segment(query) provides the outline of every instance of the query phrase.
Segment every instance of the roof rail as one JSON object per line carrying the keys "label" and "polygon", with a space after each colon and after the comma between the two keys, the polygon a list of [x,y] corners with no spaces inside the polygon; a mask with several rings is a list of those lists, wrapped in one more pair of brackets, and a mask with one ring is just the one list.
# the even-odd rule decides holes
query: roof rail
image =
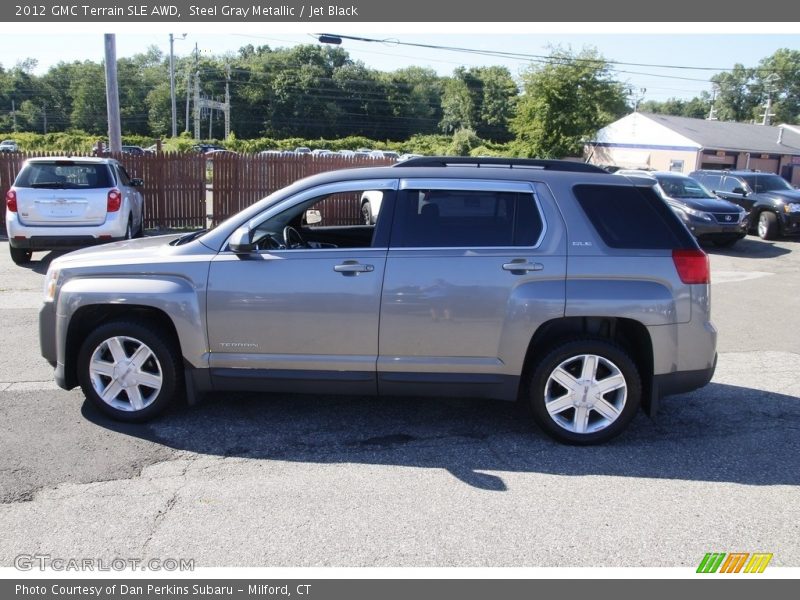
{"label": "roof rail", "polygon": [[530,159],[495,157],[458,157],[436,156],[427,156],[409,159],[395,164],[393,168],[418,167],[437,167],[460,166],[520,168],[560,171],[602,173],[609,174],[604,169],[590,164],[563,160],[543,159]]}

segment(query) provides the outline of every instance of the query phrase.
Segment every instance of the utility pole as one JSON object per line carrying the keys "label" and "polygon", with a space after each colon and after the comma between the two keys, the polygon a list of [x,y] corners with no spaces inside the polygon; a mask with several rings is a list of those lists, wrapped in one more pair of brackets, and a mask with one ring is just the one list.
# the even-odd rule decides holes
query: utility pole
{"label": "utility pole", "polygon": [[194,109],[193,113],[194,117],[194,136],[196,140],[200,140],[201,135],[200,128],[201,107],[200,94],[200,75],[199,70],[197,70],[194,79]]}
{"label": "utility pole", "polygon": [[[646,88],[639,88],[638,92],[639,93],[633,96],[634,104],[634,112],[638,112],[638,108],[640,103],[643,99],[646,93]],[[634,93],[631,89],[632,96]]]}
{"label": "utility pole", "polygon": [[191,67],[187,71],[187,80],[186,103],[185,128],[185,133],[189,133],[190,129],[190,100],[192,93],[192,84]]}
{"label": "utility pole", "polygon": [[43,104],[43,133],[47,135],[47,105],[45,101]]}
{"label": "utility pole", "polygon": [[771,118],[775,114],[771,112],[772,106],[772,95],[775,90],[775,85],[780,78],[780,76],[776,73],[771,73],[765,80],[765,87],[767,94],[767,99],[766,106],[762,121],[762,125],[771,125]]}
{"label": "utility pole", "polygon": [[230,64],[226,64],[226,75],[225,98],[225,109],[224,113],[225,119],[225,139],[227,140],[230,136],[230,120],[231,114],[229,85],[230,81],[230,75],[231,71]]}
{"label": "utility pole", "polygon": [[117,73],[116,54],[115,34],[105,34],[105,71],[107,104],[109,148],[112,152],[121,152],[121,128]]}
{"label": "utility pole", "polygon": [[[175,84],[174,61],[174,37],[171,32],[169,35],[170,46],[169,65],[170,84],[171,106],[171,114],[172,136],[174,139],[177,135],[177,116],[176,97]],[[183,33],[180,40],[185,39],[187,34]]]}
{"label": "utility pole", "polygon": [[708,116],[706,120],[714,121],[718,119],[715,112],[715,108],[716,96],[719,89],[718,85],[716,83],[712,85],[712,95],[711,104]]}
{"label": "utility pole", "polygon": [[193,119],[194,123],[194,136],[196,140],[200,141],[200,82],[199,59],[199,50],[198,45],[196,42],[194,51],[195,57],[194,95]]}
{"label": "utility pole", "polygon": [[17,122],[16,118],[15,101],[13,98],[11,101],[12,108],[12,112],[13,130],[15,134],[17,131]]}

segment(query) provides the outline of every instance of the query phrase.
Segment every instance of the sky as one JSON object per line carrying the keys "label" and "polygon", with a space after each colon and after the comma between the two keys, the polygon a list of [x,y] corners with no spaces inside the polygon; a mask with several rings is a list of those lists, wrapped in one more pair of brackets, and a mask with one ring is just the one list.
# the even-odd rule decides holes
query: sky
{"label": "sky", "polygon": [[[217,31],[193,24],[162,24],[149,33],[128,30],[142,28],[131,23],[117,28],[117,56],[122,57],[142,52],[153,44],[168,54],[170,31],[176,36],[175,55],[189,55],[196,44],[201,52],[217,55],[231,53],[248,44],[288,47],[303,43],[318,43],[313,33],[331,33],[384,40],[381,44],[345,40],[342,46],[353,58],[379,70],[392,70],[413,65],[432,68],[442,75],[450,74],[457,66],[505,65],[516,77],[527,67],[529,61],[461,52],[416,48],[395,43],[416,43],[543,56],[553,46],[570,47],[575,51],[593,46],[608,60],[633,64],[615,66],[617,79],[626,83],[641,99],[662,101],[672,97],[688,99],[710,90],[709,76],[740,63],[751,67],[780,48],[800,49],[800,35],[782,26],[771,32],[768,24],[762,27],[763,33],[750,34],[703,31],[708,25],[674,24],[653,24],[649,27],[622,26],[612,33],[597,34],[596,27],[569,26],[556,27],[487,25],[482,30],[444,33],[447,29],[475,29],[463,24],[427,24],[383,24],[379,26],[330,24],[326,25],[288,24],[280,30],[270,31],[268,27],[237,27],[237,32],[224,32],[233,25],[219,25]],[[28,57],[38,60],[37,74],[60,61],[87,60],[101,61],[103,57],[103,35],[95,27],[70,33],[33,31],[20,33],[4,33],[0,63],[5,69]],[[630,33],[650,29],[649,33]],[[177,41],[185,31],[186,39]],[[679,69],[655,65],[684,67]]]}

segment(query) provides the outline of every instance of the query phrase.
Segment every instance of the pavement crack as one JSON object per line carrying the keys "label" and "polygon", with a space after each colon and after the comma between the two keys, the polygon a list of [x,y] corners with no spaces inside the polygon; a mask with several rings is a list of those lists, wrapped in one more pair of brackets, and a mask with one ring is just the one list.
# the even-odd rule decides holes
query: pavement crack
{"label": "pavement crack", "polygon": [[180,493],[188,483],[187,474],[190,468],[199,458],[197,455],[178,457],[185,460],[188,459],[181,472],[178,476],[182,481],[167,500],[165,507],[159,510],[156,514],[147,537],[142,545],[141,555],[146,556],[147,549],[159,529],[161,524],[176,505],[178,501]]}

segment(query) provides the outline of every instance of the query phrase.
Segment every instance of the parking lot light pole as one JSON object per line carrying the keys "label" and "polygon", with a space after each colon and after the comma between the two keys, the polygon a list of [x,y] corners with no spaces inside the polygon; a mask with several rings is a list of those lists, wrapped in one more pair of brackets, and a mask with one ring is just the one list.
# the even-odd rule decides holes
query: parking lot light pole
{"label": "parking lot light pole", "polygon": [[[173,138],[177,137],[177,115],[175,84],[174,61],[174,36],[171,32],[169,35],[170,46],[169,65],[170,84],[171,106],[171,133]],[[179,40],[185,39],[187,34],[185,32]]]}

